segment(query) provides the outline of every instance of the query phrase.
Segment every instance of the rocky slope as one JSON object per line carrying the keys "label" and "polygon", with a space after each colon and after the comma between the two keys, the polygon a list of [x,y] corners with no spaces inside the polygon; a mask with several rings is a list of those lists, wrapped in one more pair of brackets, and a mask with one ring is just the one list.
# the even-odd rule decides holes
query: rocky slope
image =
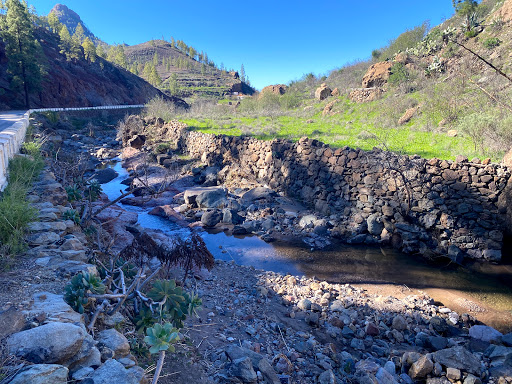
{"label": "rocky slope", "polygon": [[[183,107],[187,107],[186,103],[178,98],[167,96],[139,77],[98,57],[96,63],[91,63],[83,59],[75,61],[67,61],[64,55],[60,53],[58,36],[44,29],[37,29],[36,38],[40,41],[44,54],[44,61],[47,73],[42,82],[40,91],[30,95],[30,107],[34,108],[53,107],[78,107],[108,105],[135,104],[142,104],[157,96],[163,97]],[[24,108],[24,102],[23,95],[11,89],[7,74],[7,59],[4,45],[0,41],[0,109],[19,109]]]}

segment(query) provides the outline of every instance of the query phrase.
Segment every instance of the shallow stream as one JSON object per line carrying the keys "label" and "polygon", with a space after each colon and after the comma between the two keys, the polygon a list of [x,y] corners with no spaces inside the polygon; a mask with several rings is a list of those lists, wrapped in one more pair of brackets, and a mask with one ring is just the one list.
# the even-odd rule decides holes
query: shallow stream
{"label": "shallow stream", "polygon": [[[221,231],[201,232],[206,245],[215,258],[252,266],[256,268],[287,274],[303,275],[331,282],[356,284],[374,292],[387,295],[395,295],[397,291],[410,293],[420,288],[436,300],[461,313],[470,313],[482,321],[504,332],[512,332],[512,265],[494,265],[487,263],[475,263],[468,267],[452,265],[434,265],[421,258],[406,255],[389,248],[335,244],[326,249],[312,251],[304,245],[279,242],[267,243],[255,236],[229,236]],[[139,213],[139,224],[145,228],[156,229],[175,235],[181,233],[187,237],[190,229],[181,227],[166,219],[148,214],[148,209],[120,204],[127,211]],[[101,187],[111,200],[116,199],[127,186],[120,183],[129,176],[121,166],[121,162],[117,162],[113,166],[120,176]]]}

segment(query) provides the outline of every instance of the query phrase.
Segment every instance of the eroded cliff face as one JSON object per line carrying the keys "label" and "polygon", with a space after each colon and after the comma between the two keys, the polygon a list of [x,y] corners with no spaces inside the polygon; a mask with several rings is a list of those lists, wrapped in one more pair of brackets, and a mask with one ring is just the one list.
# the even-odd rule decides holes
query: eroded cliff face
{"label": "eroded cliff face", "polygon": [[[30,108],[55,107],[78,107],[108,105],[137,104],[142,104],[157,96],[173,101],[181,107],[187,107],[186,103],[179,98],[167,96],[139,77],[98,57],[94,64],[85,60],[71,61],[66,61],[65,56],[60,53],[57,36],[43,29],[38,29],[35,36],[40,41],[44,55],[43,61],[47,73],[42,82],[40,90],[30,95]],[[7,71],[7,61],[4,44],[0,42],[0,109],[20,109],[25,107],[23,94],[11,88]]]}

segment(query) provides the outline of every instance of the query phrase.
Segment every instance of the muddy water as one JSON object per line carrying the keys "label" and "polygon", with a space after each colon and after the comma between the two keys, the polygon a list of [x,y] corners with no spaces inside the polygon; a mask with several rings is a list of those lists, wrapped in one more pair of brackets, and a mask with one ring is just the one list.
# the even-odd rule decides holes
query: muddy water
{"label": "muddy water", "polygon": [[[208,248],[215,258],[252,266],[259,269],[306,276],[337,283],[349,283],[362,286],[372,292],[389,295],[398,295],[399,292],[412,293],[422,290],[441,303],[460,313],[469,313],[486,323],[504,332],[512,332],[512,266],[477,263],[467,266],[430,264],[421,258],[406,255],[389,248],[335,244],[324,250],[311,251],[306,246],[281,242],[267,243],[255,236],[229,236],[222,232],[202,232],[202,236]],[[162,218],[150,215],[143,208],[121,205],[124,209],[139,213],[139,224],[143,227],[162,230],[170,234],[182,233],[186,237],[190,231]],[[107,184],[103,185],[104,191],[112,201],[127,187],[119,183],[127,177],[126,172],[118,162],[113,166],[120,176]]]}

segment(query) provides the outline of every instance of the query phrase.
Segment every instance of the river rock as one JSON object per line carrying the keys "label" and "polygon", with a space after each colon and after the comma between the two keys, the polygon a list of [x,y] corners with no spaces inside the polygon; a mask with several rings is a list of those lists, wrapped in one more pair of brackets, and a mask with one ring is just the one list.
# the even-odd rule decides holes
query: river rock
{"label": "river rock", "polygon": [[95,172],[94,179],[96,179],[99,184],[105,184],[117,178],[118,174],[114,169],[110,168],[106,168]]}
{"label": "river rock", "polygon": [[87,334],[81,327],[72,324],[54,322],[14,334],[7,339],[7,346],[9,351],[19,357],[23,358],[28,361],[38,364],[45,363],[60,363],[70,359],[79,351]]}
{"label": "river rock", "polygon": [[480,362],[478,358],[462,346],[454,347],[438,351],[433,353],[433,357],[434,361],[440,363],[442,366],[447,367],[456,368],[479,376],[480,370]]}
{"label": "river rock", "polygon": [[204,213],[201,218],[201,223],[206,227],[213,227],[219,223],[222,219],[223,217],[222,213],[216,210],[212,210]]}
{"label": "river rock", "polygon": [[394,317],[392,323],[392,328],[397,330],[399,331],[403,331],[407,329],[407,323],[406,319],[402,316],[400,315],[398,315]]}
{"label": "river rock", "polygon": [[29,367],[16,375],[10,383],[11,384],[67,384],[68,369],[62,365],[50,364],[36,364]]}
{"label": "river rock", "polygon": [[507,346],[512,347],[512,333],[508,333],[508,334],[502,336],[502,342]]}
{"label": "river rock", "polygon": [[321,384],[336,384],[337,382],[336,378],[332,370],[331,369],[324,371],[318,378],[318,383]]}
{"label": "river rock", "polygon": [[238,214],[235,210],[227,208],[224,208],[222,212],[223,217],[222,218],[222,222],[226,224],[238,225],[243,223],[244,219],[243,217]]}
{"label": "river rock", "polygon": [[394,374],[391,373],[385,369],[381,367],[380,367],[375,375],[378,382],[378,384],[398,384],[398,381],[395,379]]}
{"label": "river rock", "polygon": [[125,336],[114,329],[108,329],[101,331],[98,335],[97,340],[99,345],[103,345],[111,349],[114,353],[114,357],[120,357],[125,356],[130,353],[130,346],[128,341]]}
{"label": "river rock", "polygon": [[493,328],[489,326],[481,325],[473,325],[469,330],[469,334],[472,338],[486,342],[499,342],[501,339],[502,333]]}
{"label": "river rock", "polygon": [[277,196],[277,193],[271,189],[264,187],[256,187],[244,193],[241,198],[244,204],[248,204],[253,202],[257,200],[273,198],[273,197]]}
{"label": "river rock", "polygon": [[144,382],[144,370],[138,366],[127,369],[120,363],[115,360],[112,359],[108,360],[90,375],[84,382],[88,384],[111,384],[115,383],[132,384],[140,384]]}

